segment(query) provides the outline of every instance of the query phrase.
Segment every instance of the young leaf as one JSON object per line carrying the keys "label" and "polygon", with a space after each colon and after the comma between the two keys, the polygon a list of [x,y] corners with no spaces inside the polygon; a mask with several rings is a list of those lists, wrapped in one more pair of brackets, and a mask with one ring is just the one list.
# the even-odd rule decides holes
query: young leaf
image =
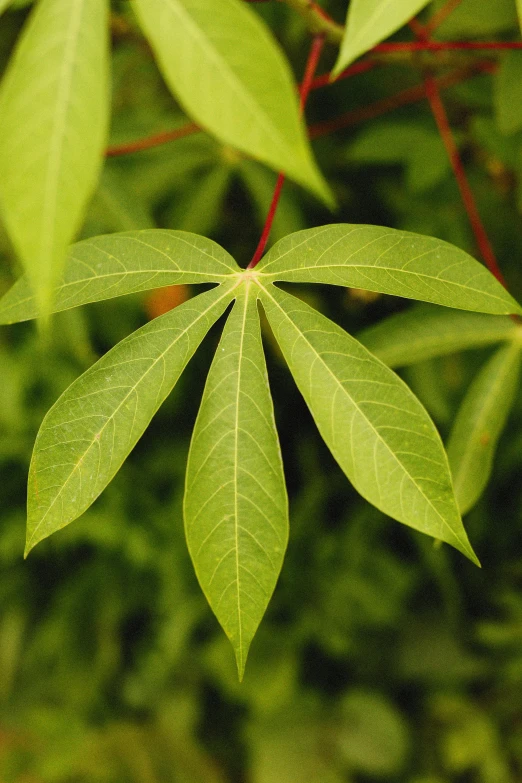
{"label": "young leaf", "polygon": [[232,285],[217,287],[187,302],[143,327],[118,344],[69,387],[46,415],[37,437],[30,467],[28,485],[28,512],[26,554],[41,540],[63,527],[83,513],[99,495],[116,473],[148,425],[152,417],[171,390],[204,336],[232,299]]}
{"label": "young leaf", "polygon": [[454,481],[455,494],[462,514],[470,510],[480,497],[488,481],[491,472],[493,457],[499,437],[504,427],[512,405],[518,382],[522,345],[521,341],[516,341],[500,348],[481,370],[470,387],[460,408],[449,439],[447,450]]}
{"label": "young leaf", "polygon": [[391,316],[357,335],[357,339],[372,353],[390,367],[401,367],[461,350],[478,347],[509,339],[514,336],[517,326],[512,320],[504,316],[494,316],[448,309],[420,303],[407,311]]}
{"label": "young leaf", "polygon": [[351,0],[348,11],[345,34],[342,42],[339,56],[332,74],[337,75],[361,55],[402,27],[426,5],[431,0]]}
{"label": "young leaf", "polygon": [[[233,258],[215,242],[200,236],[180,231],[153,229],[100,236],[79,242],[71,247],[63,276],[56,289],[53,311],[58,312],[91,302],[103,300],[127,294],[180,283],[190,284],[223,281],[240,270]],[[20,278],[0,301],[0,324],[9,324],[34,318],[38,315],[37,303],[26,276]]]}
{"label": "young leaf", "polygon": [[80,226],[85,206],[95,186],[102,159],[108,119],[108,44],[106,0],[41,0],[33,12],[12,58],[0,91],[0,196],[6,228],[25,267],[42,316],[50,313],[53,289],[65,262],[67,247]]}
{"label": "young leaf", "polygon": [[420,300],[455,308],[497,314],[522,313],[522,309],[485,267],[463,251],[446,242],[430,237],[377,226],[364,225],[334,224],[299,232],[281,240],[265,255],[255,269],[268,281],[323,283],[353,287]]}
{"label": "young leaf", "polygon": [[358,492],[384,513],[422,532],[451,544],[474,562],[478,562],[469,543],[454,499],[448,462],[438,433],[425,410],[403,381],[338,326],[301,301],[271,286],[263,291],[262,302],[275,335],[296,382],[328,447]]}
{"label": "young leaf", "polygon": [[156,54],[165,79],[186,112],[199,124],[222,141],[266,163],[277,171],[282,170],[290,177],[316,194],[328,204],[332,205],[332,196],[312,157],[303,124],[299,116],[296,92],[287,61],[267,27],[255,13],[239,0],[135,0],[134,4],[142,27]]}
{"label": "young leaf", "polygon": [[239,674],[242,678],[249,646],[265,611],[281,568],[288,537],[287,499],[281,458],[261,341],[256,292],[252,283],[246,282],[227,323],[210,371],[192,439],[188,461],[184,510],[187,542],[199,581],[207,599],[234,648]]}

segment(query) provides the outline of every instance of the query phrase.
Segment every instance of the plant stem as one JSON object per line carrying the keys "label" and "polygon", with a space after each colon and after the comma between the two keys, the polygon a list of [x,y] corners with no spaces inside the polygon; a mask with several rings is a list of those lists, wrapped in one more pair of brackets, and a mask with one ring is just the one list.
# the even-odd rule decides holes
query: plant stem
{"label": "plant stem", "polygon": [[436,81],[430,73],[426,73],[424,77],[424,84],[425,92],[440,134],[443,141],[458,185],[462,200],[472,228],[478,248],[489,270],[503,286],[507,287],[503,276],[498,265],[493,249],[479,214],[473,193],[469,185],[457,146],[455,142],[445,109],[440,96],[439,88]]}
{"label": "plant stem", "polygon": [[376,45],[371,51],[375,53],[409,52],[426,51],[483,50],[499,50],[522,49],[522,42],[488,41],[490,42],[462,41],[454,41],[444,42],[428,40],[418,40],[411,42],[387,42]]}
{"label": "plant stem", "polygon": [[446,4],[433,15],[424,28],[424,33],[425,37],[430,37],[435,31],[455,9],[463,0],[447,0]]}
{"label": "plant stem", "polygon": [[339,45],[343,39],[345,27],[337,23],[313,0],[280,0],[302,16],[306,22],[309,30],[315,34],[322,34],[328,42]]}
{"label": "plant stem", "polygon": [[[325,36],[321,34],[317,34],[313,39],[305,69],[304,76],[300,88],[300,114],[302,115],[304,110],[325,41]],[[278,176],[271,202],[260,240],[253,256],[247,268],[252,269],[257,265],[262,256],[266,246],[276,212],[285,178],[285,174],[281,172]]]}
{"label": "plant stem", "polygon": [[[350,111],[330,120],[315,124],[309,127],[309,134],[311,139],[316,138],[379,116],[402,106],[422,100],[426,97],[425,88],[423,84],[407,89],[393,96],[379,100],[367,106]],[[439,89],[446,89],[482,72],[495,70],[496,64],[488,60],[483,60],[465,68],[458,69],[436,80],[437,85]]]}
{"label": "plant stem", "polygon": [[105,153],[106,157],[111,157],[129,154],[158,146],[184,137],[197,132],[201,130],[199,126],[194,123],[189,123],[179,128],[155,134],[135,141],[112,146],[106,149]]}

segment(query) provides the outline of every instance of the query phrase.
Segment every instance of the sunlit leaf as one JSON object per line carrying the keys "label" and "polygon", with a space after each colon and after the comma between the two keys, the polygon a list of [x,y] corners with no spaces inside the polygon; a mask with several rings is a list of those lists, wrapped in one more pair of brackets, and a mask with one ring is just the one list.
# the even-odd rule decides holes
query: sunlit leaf
{"label": "sunlit leaf", "polygon": [[345,34],[342,42],[339,56],[334,68],[334,74],[338,74],[358,57],[402,27],[425,6],[430,0],[351,0],[348,9]]}
{"label": "sunlit leaf", "polygon": [[454,499],[448,462],[439,435],[424,408],[402,380],[337,325],[294,297],[271,286],[263,292],[262,301],[274,333],[297,384],[327,445],[358,492],[383,512],[420,531],[451,544],[474,562],[478,562],[469,543]]}
{"label": "sunlit leaf", "polygon": [[0,14],[1,14],[5,11],[12,1],[13,0],[0,0]]}
{"label": "sunlit leaf", "polygon": [[219,139],[285,173],[331,205],[332,199],[329,189],[312,158],[303,123],[299,116],[296,91],[287,61],[271,33],[256,13],[239,0],[135,0],[134,5],[142,27],[152,45],[165,78],[184,110],[199,124]]}
{"label": "sunlit leaf", "polygon": [[0,201],[7,230],[25,267],[42,314],[50,313],[53,289],[65,262],[67,248],[80,226],[85,208],[95,186],[102,159],[108,121],[108,37],[106,0],[41,0],[33,12],[12,58],[0,90]]}
{"label": "sunlit leaf", "polygon": [[497,314],[522,313],[522,309],[485,267],[459,248],[435,238],[377,226],[341,224],[335,224],[298,232],[280,241],[269,251],[255,269],[268,279],[292,282],[323,283],[353,287],[420,300],[455,308]]}
{"label": "sunlit leaf", "polygon": [[400,367],[469,348],[474,348],[509,339],[513,336],[517,329],[516,323],[504,316],[494,316],[448,309],[432,305],[423,304],[414,306],[409,310],[389,317],[356,336],[361,343],[384,363],[391,367]]}
{"label": "sunlit leaf", "polygon": [[228,320],[209,374],[192,439],[188,461],[184,510],[187,541],[201,587],[234,648],[239,674],[242,678],[249,646],[265,611],[280,571],[286,547],[288,531],[286,490],[261,341],[256,292],[247,281]]}
{"label": "sunlit leaf", "polygon": [[28,480],[28,512],[26,554],[40,541],[69,523],[85,511],[108,484],[145,430],[152,417],[175,384],[187,363],[210,327],[224,311],[232,296],[230,286],[218,286],[148,324],[118,344],[69,387],[46,415],[36,439]]}
{"label": "sunlit leaf", "polygon": [[[53,310],[57,312],[91,302],[107,299],[135,292],[181,283],[223,282],[229,276],[240,271],[233,258],[213,241],[190,233],[156,229],[100,236],[77,243],[71,247],[63,276],[56,289]],[[32,294],[26,277],[22,277],[0,301],[0,324],[8,324],[37,317],[37,303]]]}
{"label": "sunlit leaf", "polygon": [[462,514],[470,510],[479,498],[488,482],[497,443],[504,427],[512,405],[518,382],[522,347],[522,341],[516,340],[511,344],[501,347],[480,371],[470,387],[459,410],[450,436],[447,449],[454,482],[455,494]]}

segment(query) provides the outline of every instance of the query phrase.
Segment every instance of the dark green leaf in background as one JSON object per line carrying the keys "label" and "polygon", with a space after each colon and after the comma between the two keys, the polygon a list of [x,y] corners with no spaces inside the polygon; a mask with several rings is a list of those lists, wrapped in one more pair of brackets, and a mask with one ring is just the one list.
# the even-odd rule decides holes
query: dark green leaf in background
{"label": "dark green leaf in background", "polygon": [[391,316],[357,335],[363,345],[386,364],[391,367],[402,367],[432,358],[449,354],[461,350],[478,347],[512,338],[517,330],[517,325],[507,317],[486,315],[443,308],[433,305],[421,304],[414,306],[407,311]]}
{"label": "dark green leaf in background", "polygon": [[518,327],[519,334],[512,343],[500,348],[481,370],[469,388],[454,423],[447,448],[453,479],[456,498],[462,514],[469,511],[481,495],[490,477],[493,459],[497,443],[507,420],[516,393],[519,376],[522,346],[520,338],[520,327]]}
{"label": "dark green leaf in background", "polygon": [[0,88],[0,203],[7,230],[25,267],[41,313],[46,316],[51,310],[54,287],[65,263],[67,247],[80,227],[86,205],[94,189],[101,164],[108,123],[108,55],[107,0],[41,0],[29,18]]}
{"label": "dark green leaf in background", "polygon": [[505,54],[501,62],[501,66],[496,77],[495,102],[496,117],[499,130],[504,134],[512,134],[522,129],[522,51],[515,50]]}

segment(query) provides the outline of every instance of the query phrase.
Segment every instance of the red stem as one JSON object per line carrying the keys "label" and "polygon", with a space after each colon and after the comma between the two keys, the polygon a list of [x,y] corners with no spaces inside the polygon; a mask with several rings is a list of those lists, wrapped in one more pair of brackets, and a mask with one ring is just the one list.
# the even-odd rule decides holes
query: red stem
{"label": "red stem", "polygon": [[387,42],[379,44],[372,49],[372,52],[381,53],[426,51],[480,50],[493,50],[522,49],[522,42],[513,42],[495,41],[483,42],[469,41],[457,42],[453,41],[445,42],[427,40],[417,41],[410,42]]}
{"label": "red stem", "polygon": [[457,146],[455,142],[445,109],[441,99],[438,85],[432,75],[427,73],[424,78],[424,84],[425,92],[440,134],[445,146],[460,192],[462,200],[472,228],[478,248],[488,268],[501,284],[506,288],[506,283],[498,265],[493,249],[479,214],[473,193],[469,185]]}
{"label": "red stem", "polygon": [[189,123],[181,127],[170,131],[158,133],[154,135],[131,142],[121,144],[112,146],[106,149],[105,153],[106,157],[110,157],[123,155],[152,148],[197,132],[201,129],[194,123]]}
{"label": "red stem", "polygon": [[378,60],[372,60],[368,59],[359,61],[343,71],[333,81],[330,72],[320,75],[314,78],[311,83],[310,88],[312,90],[328,86],[342,79],[349,78],[353,76],[367,71],[381,64]]}
{"label": "red stem", "polygon": [[[325,41],[324,35],[316,35],[313,39],[305,69],[304,76],[300,88],[300,115],[304,110]],[[247,269],[253,269],[258,263],[262,256],[266,246],[276,212],[285,178],[285,173],[279,173],[269,209],[258,245]]]}
{"label": "red stem", "polygon": [[424,28],[424,35],[429,38],[435,31],[456,8],[463,0],[447,0],[446,4],[437,12],[432,16]]}
{"label": "red stem", "polygon": [[[311,139],[316,138],[379,116],[402,106],[422,100],[426,97],[424,85],[419,85],[407,89],[393,96],[379,100],[374,103],[364,107],[347,112],[333,119],[316,124],[309,127],[309,134]],[[489,60],[484,60],[464,69],[459,69],[439,78],[437,82],[439,89],[445,89],[461,82],[483,71],[493,71],[497,65]]]}

